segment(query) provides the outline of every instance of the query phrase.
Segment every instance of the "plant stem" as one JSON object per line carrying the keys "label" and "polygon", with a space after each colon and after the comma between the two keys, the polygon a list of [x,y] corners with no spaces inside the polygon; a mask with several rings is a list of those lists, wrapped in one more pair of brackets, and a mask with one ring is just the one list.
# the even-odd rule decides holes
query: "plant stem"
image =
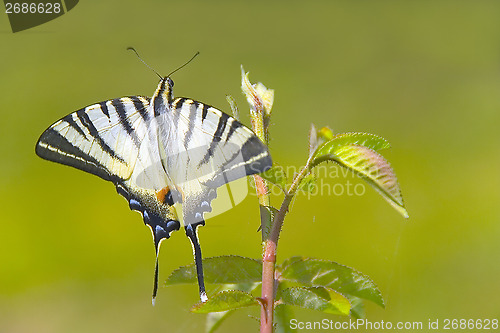
{"label": "plant stem", "polygon": [[270,205],[270,200],[267,182],[263,178],[258,175],[253,175],[256,188],[257,196],[259,201],[260,209],[261,224],[262,234],[262,241],[265,241],[269,233],[271,222],[271,215],[268,208]]}
{"label": "plant stem", "polygon": [[277,243],[270,240],[266,240],[264,249],[263,260],[262,285],[261,302],[262,302],[260,328],[260,333],[272,333],[273,329],[273,323],[275,280],[276,249]]}
{"label": "plant stem", "polygon": [[[259,200],[262,234],[263,248],[262,265],[262,291],[260,300],[262,305],[261,312],[261,322],[260,333],[272,333],[273,329],[273,318],[276,281],[275,274],[276,256],[276,252],[279,235],[283,222],[285,216],[291,201],[301,179],[295,179],[291,187],[293,190],[289,196],[286,192],[285,197],[280,210],[274,219],[271,214],[270,200],[267,181],[257,175],[254,175],[257,195]],[[272,90],[267,90],[264,86],[265,94],[265,98],[256,91],[255,86],[250,83],[242,67],[242,89],[245,94],[251,106],[250,115],[252,126],[254,132],[264,144],[268,145],[268,129],[270,122],[270,115],[274,94]],[[308,169],[303,171],[296,178],[303,177]],[[267,101],[267,105],[265,110],[265,101]],[[260,88],[261,94],[263,85]]]}
{"label": "plant stem", "polygon": [[[276,242],[269,242],[269,232],[272,222],[271,214],[269,210],[270,200],[267,181],[258,175],[254,175],[254,179],[259,203],[262,234],[262,240],[264,244],[262,263],[263,267],[262,272],[261,315],[261,327],[260,331],[263,333],[272,333],[273,328],[274,277],[275,266],[276,260]],[[267,126],[264,121],[264,107],[262,101],[249,81],[244,76],[242,84],[243,91],[251,98],[253,107],[250,112],[251,123],[254,132],[264,144],[268,144]]]}
{"label": "plant stem", "polygon": [[289,207],[301,181],[309,172],[309,167],[307,164],[294,179],[289,189],[285,192],[285,196],[278,212],[274,217],[270,234],[268,239],[265,241],[263,257],[262,289],[261,302],[262,300],[261,318],[261,322],[260,333],[272,333],[273,329],[274,298],[275,294],[275,270],[277,247],[279,237],[285,216],[289,209]]}

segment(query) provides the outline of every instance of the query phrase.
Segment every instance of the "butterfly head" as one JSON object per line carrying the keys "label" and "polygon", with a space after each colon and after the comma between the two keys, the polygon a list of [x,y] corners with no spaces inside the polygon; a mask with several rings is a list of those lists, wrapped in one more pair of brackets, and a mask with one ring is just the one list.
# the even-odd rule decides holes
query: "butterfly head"
{"label": "butterfly head", "polygon": [[174,83],[172,79],[168,76],[167,76],[163,78],[162,83],[162,84],[164,88],[164,93],[163,93],[165,97],[168,101],[171,101],[173,97],[173,89]]}
{"label": "butterfly head", "polygon": [[172,79],[168,76],[162,78],[152,99],[155,113],[155,117],[163,113],[168,104],[172,99],[173,94],[172,93],[172,89],[174,84]]}
{"label": "butterfly head", "polygon": [[172,89],[174,85],[174,84],[173,80],[169,77],[165,77],[164,79],[169,88]]}

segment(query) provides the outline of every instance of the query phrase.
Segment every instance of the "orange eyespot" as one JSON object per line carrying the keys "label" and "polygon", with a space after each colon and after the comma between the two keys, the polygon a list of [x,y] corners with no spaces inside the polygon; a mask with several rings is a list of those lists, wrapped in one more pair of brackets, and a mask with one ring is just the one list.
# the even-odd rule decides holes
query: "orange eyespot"
{"label": "orange eyespot", "polygon": [[170,205],[173,205],[172,195],[171,195],[169,187],[168,186],[166,187],[161,189],[160,191],[156,192],[156,196],[159,202]]}

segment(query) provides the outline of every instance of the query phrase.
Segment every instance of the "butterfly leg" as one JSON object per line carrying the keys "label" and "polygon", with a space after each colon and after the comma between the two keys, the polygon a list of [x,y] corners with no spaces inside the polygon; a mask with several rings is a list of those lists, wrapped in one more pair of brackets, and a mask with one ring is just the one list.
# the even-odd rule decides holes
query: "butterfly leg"
{"label": "butterfly leg", "polygon": [[208,298],[206,294],[204,282],[202,262],[202,256],[201,249],[197,235],[197,228],[201,225],[205,225],[205,221],[189,224],[185,227],[186,234],[190,240],[192,244],[197,274],[200,296],[201,302],[206,302]]}

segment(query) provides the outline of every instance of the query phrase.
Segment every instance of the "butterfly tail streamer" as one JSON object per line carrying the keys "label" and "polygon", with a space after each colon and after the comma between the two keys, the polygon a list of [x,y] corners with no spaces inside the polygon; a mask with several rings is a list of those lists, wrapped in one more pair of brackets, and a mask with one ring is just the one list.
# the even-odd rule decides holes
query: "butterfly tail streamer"
{"label": "butterfly tail streamer", "polygon": [[193,249],[194,258],[197,272],[198,283],[199,287],[200,298],[201,302],[206,302],[208,299],[205,288],[204,281],[202,261],[202,256],[200,244],[197,235],[197,228],[201,225],[205,225],[204,221],[196,223],[185,226],[186,235],[187,235],[191,242]]}
{"label": "butterfly tail streamer", "polygon": [[174,231],[179,229],[180,225],[178,221],[172,220],[166,221],[155,214],[150,214],[146,209],[143,214],[145,224],[149,226],[152,232],[155,246],[155,260],[154,283],[152,297],[152,304],[154,307],[157,293],[158,289],[159,271],[159,266],[158,259],[160,247],[163,240],[170,238],[170,234]]}
{"label": "butterfly tail streamer", "polygon": [[155,270],[154,275],[154,284],[152,296],[152,305],[155,306],[155,302],[157,294],[158,288],[158,278],[159,274],[158,259],[158,250],[156,250]]}
{"label": "butterfly tail streamer", "polygon": [[154,279],[154,283],[152,295],[152,304],[154,307],[158,289],[159,271],[159,264],[158,259],[160,246],[162,242],[165,238],[161,238],[157,242],[155,238],[155,262]]}

